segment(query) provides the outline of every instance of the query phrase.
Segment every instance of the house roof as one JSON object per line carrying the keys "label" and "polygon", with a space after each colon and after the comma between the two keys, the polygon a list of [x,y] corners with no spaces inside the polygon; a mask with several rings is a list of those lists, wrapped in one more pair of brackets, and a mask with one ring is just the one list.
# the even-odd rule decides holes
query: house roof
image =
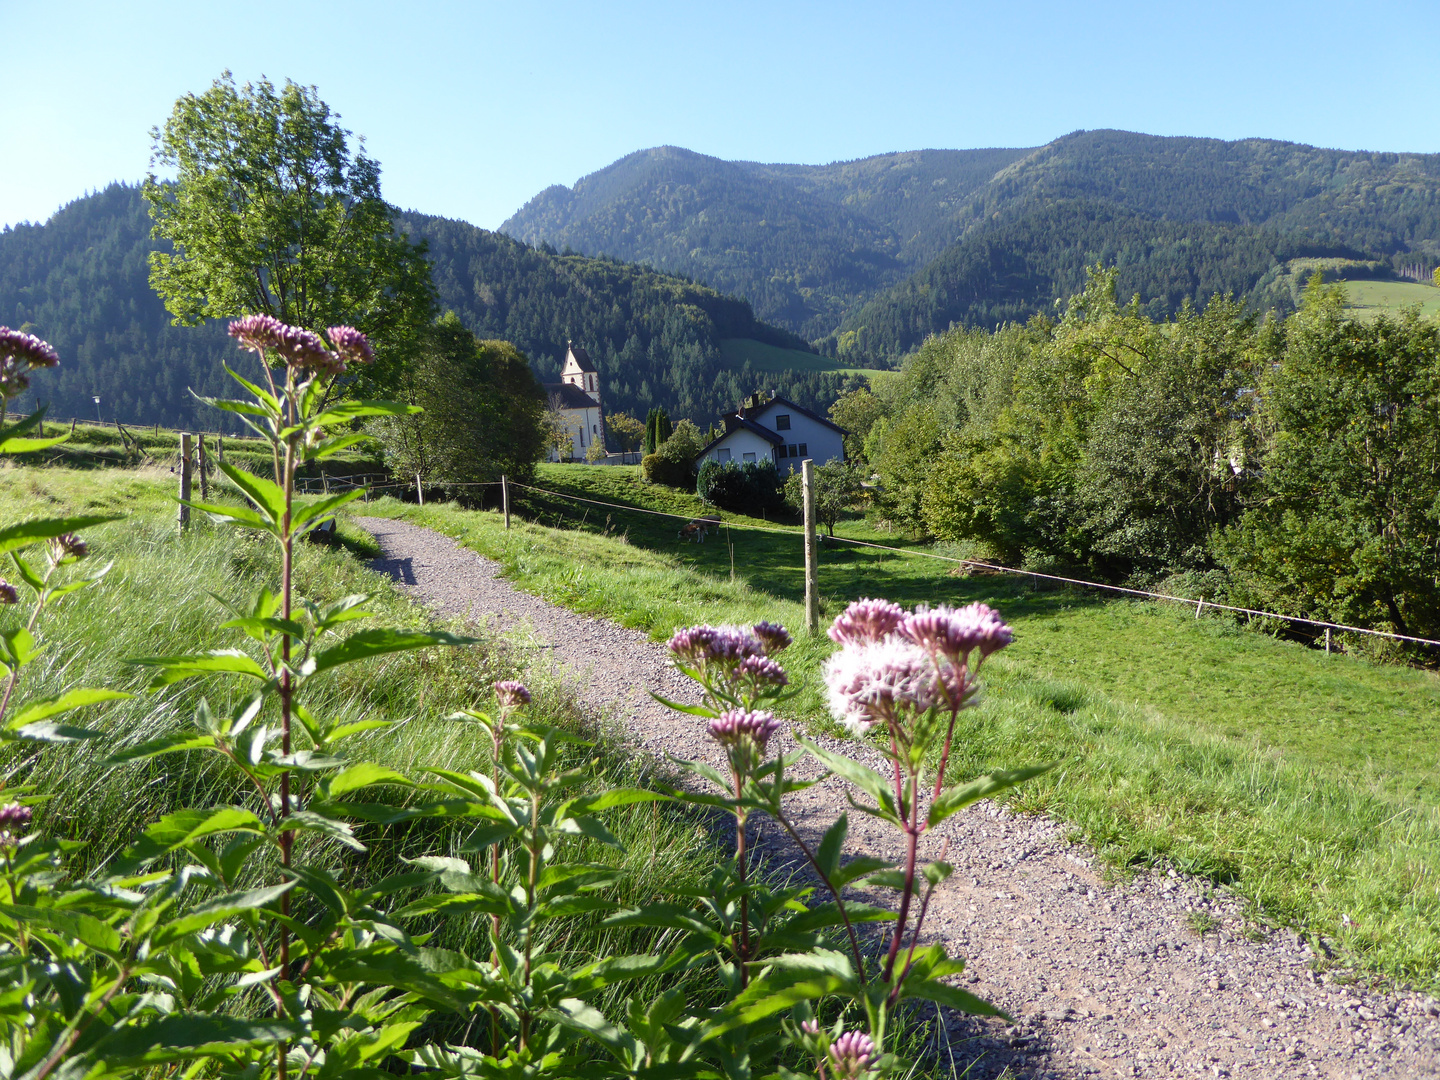
{"label": "house roof", "polygon": [[773,407],[778,405],[786,407],[790,410],[801,414],[843,435],[850,433],[828,419],[813,412],[783,397],[775,395],[767,403],[757,408],[753,408],[747,411],[747,416],[752,417],[760,416],[767,412]]}
{"label": "house roof", "polygon": [[696,456],[700,457],[707,453],[714,447],[722,442],[737,430],[745,429],[767,440],[773,445],[780,445],[785,443],[784,437],[771,430],[745,418],[732,414],[727,414],[724,418],[728,429],[723,435],[706,445]]}
{"label": "house roof", "polygon": [[583,347],[579,347],[567,341],[567,362],[572,356],[580,372],[593,373],[598,372],[596,368]]}
{"label": "house roof", "polygon": [[574,384],[563,383],[547,383],[542,386],[547,403],[558,397],[561,407],[565,409],[577,409],[598,408],[599,404],[595,399]]}

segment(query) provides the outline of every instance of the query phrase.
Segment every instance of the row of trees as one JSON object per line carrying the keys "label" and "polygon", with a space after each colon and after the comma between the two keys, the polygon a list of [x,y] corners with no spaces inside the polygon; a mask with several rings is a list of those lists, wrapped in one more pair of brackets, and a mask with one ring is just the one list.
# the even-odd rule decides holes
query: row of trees
{"label": "row of trees", "polygon": [[1058,320],[1038,318],[991,332],[957,330],[928,340],[895,378],[843,397],[831,412],[852,434],[849,448],[880,479],[880,512],[899,528],[967,545],[977,554],[1033,568],[1062,567],[1113,581],[1168,584],[1214,600],[1424,636],[1440,635],[1440,329],[1417,315],[1361,322],[1345,318],[1340,292],[1313,280],[1299,311],[1289,317],[1257,319],[1226,298],[1157,322],[1137,303],[1117,303],[1115,270],[1095,268]]}

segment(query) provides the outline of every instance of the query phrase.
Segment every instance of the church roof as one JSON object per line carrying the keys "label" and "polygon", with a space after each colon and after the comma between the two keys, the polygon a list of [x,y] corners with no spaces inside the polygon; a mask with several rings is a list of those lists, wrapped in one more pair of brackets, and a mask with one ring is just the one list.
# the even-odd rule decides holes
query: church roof
{"label": "church roof", "polygon": [[568,352],[567,359],[573,358],[579,371],[589,373],[598,372],[596,368],[583,347],[575,346],[572,342],[567,342],[567,348]]}
{"label": "church roof", "polygon": [[567,409],[581,409],[598,408],[599,404],[595,399],[578,387],[569,383],[545,383],[543,389],[547,403],[558,397],[562,408]]}

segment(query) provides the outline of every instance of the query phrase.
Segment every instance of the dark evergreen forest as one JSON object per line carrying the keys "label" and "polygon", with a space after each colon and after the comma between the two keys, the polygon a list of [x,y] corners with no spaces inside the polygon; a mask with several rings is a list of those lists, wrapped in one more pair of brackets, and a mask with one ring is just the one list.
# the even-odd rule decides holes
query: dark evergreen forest
{"label": "dark evergreen forest", "polygon": [[[718,343],[724,337],[750,337],[787,348],[809,348],[793,334],[756,321],[748,303],[648,268],[534,248],[462,222],[406,213],[396,223],[430,248],[440,306],[453,310],[480,336],[511,341],[531,357],[541,378],[553,378],[569,338],[585,346],[603,373],[607,408],[642,413],[656,404],[705,424],[759,386],[755,376],[723,366]],[[24,224],[0,232],[0,323],[29,328],[55,345],[63,360],[59,369],[37,373],[22,408],[49,402],[51,416],[94,418],[97,395],[102,418],[140,425],[195,426],[234,430],[234,422],[197,402],[189,391],[229,396],[232,388],[219,363],[247,364],[218,323],[194,328],[175,327],[149,284],[150,220],[137,186],[117,184],[68,204],[44,224]],[[839,378],[821,375],[765,376],[764,382],[821,409],[838,393]]]}

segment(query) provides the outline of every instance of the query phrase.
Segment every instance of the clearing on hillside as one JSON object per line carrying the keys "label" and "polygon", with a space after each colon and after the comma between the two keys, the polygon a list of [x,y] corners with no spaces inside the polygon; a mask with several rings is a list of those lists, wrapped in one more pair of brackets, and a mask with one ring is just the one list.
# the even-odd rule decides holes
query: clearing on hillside
{"label": "clearing on hillside", "polygon": [[1382,314],[1398,316],[1404,308],[1419,304],[1422,316],[1431,317],[1440,315],[1440,289],[1430,284],[1410,281],[1357,280],[1341,280],[1335,283],[1345,288],[1346,310],[1361,318],[1372,318]]}

